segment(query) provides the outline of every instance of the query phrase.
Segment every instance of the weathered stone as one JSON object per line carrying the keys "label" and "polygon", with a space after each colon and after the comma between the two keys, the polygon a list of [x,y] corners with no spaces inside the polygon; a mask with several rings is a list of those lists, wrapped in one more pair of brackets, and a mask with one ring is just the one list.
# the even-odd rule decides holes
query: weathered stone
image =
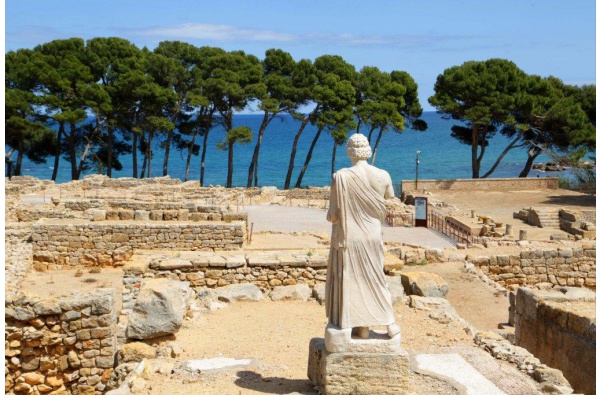
{"label": "weathered stone", "polygon": [[181,326],[183,318],[189,306],[189,299],[192,292],[187,282],[182,282],[169,279],[147,279],[142,283],[140,291],[132,312],[130,315],[126,332],[128,338],[137,339],[148,339],[168,334],[172,334],[177,332]]}
{"label": "weathered stone", "polygon": [[227,302],[233,302],[242,300],[247,301],[258,301],[263,299],[264,297],[259,287],[253,284],[247,284],[235,284],[222,287],[216,289],[216,294],[219,300]]}
{"label": "weathered stone", "polygon": [[322,306],[325,302],[325,295],[326,285],[323,283],[317,283],[313,288],[312,293],[312,295]]}
{"label": "weathered stone", "polygon": [[308,375],[312,383],[324,393],[329,395],[352,394],[406,394],[408,389],[409,369],[408,356],[405,352],[397,353],[328,353],[323,342],[313,340],[310,344],[309,357],[309,368]]}
{"label": "weathered stone", "polygon": [[119,351],[119,363],[128,362],[139,362],[146,359],[156,358],[157,352],[155,348],[151,346],[144,343],[138,342],[132,342],[124,345]]}
{"label": "weathered stone", "polygon": [[134,220],[142,221],[146,221],[150,220],[150,211],[144,210],[135,210],[134,215]]}
{"label": "weathered stone", "polygon": [[39,302],[33,305],[34,312],[38,315],[55,315],[61,313],[61,309],[59,305],[55,300],[51,299],[47,299]]}
{"label": "weathered stone", "polygon": [[52,264],[55,263],[55,259],[53,254],[49,251],[43,250],[39,250],[41,251],[35,251],[33,254],[33,261],[36,262],[40,262]]}
{"label": "weathered stone", "polygon": [[415,295],[429,297],[445,297],[448,291],[448,283],[436,274],[423,272],[404,272],[401,276],[405,292],[409,295]]}
{"label": "weathered stone", "polygon": [[273,301],[284,300],[299,300],[306,301],[310,298],[311,294],[311,290],[309,286],[305,284],[296,284],[298,285],[286,286],[278,286],[273,289],[269,296]]}
{"label": "weathered stone", "polygon": [[28,372],[21,375],[21,376],[25,381],[27,384],[32,385],[37,385],[42,383],[46,380],[45,379],[44,375],[41,374],[36,372]]}
{"label": "weathered stone", "polygon": [[406,296],[402,282],[402,278],[398,276],[387,276],[386,279],[392,298],[392,305],[404,304],[406,300]]}
{"label": "weathered stone", "polygon": [[414,295],[410,295],[410,307],[416,308],[422,310],[429,310],[429,311],[437,309],[441,307],[446,307],[451,305],[445,298],[431,297],[425,297]]}

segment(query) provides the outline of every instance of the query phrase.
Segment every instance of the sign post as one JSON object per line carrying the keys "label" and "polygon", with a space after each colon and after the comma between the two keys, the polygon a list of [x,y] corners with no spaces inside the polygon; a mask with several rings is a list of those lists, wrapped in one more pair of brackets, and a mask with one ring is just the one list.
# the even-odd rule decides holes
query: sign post
{"label": "sign post", "polygon": [[427,216],[428,212],[427,203],[427,198],[423,197],[415,197],[415,227],[427,227]]}

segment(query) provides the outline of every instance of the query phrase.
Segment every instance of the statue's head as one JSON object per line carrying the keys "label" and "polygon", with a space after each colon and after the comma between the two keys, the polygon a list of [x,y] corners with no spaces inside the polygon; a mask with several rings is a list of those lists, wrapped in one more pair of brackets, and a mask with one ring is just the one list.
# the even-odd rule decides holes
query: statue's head
{"label": "statue's head", "polygon": [[372,153],[369,143],[367,139],[364,135],[359,133],[356,133],[348,139],[346,150],[347,154],[351,160],[366,160],[371,157]]}

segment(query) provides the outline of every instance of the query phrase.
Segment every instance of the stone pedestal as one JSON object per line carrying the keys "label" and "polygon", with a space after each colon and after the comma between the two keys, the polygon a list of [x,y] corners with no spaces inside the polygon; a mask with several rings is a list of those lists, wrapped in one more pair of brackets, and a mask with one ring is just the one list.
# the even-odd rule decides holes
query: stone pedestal
{"label": "stone pedestal", "polygon": [[[308,377],[314,385],[319,387],[320,391],[325,395],[358,394],[407,394],[409,375],[409,364],[408,353],[400,347],[400,334],[391,339],[386,334],[375,331],[370,331],[370,339],[361,339],[351,338],[349,330],[339,330],[328,326],[326,333],[326,339],[320,338],[311,339],[309,346]],[[336,350],[332,353],[329,349]]]}

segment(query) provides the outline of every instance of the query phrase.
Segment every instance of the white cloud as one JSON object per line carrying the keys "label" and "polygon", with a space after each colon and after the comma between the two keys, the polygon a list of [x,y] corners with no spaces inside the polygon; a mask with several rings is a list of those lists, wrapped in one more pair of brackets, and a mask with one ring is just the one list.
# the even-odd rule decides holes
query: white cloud
{"label": "white cloud", "polygon": [[163,38],[173,38],[202,39],[220,41],[265,41],[286,42],[296,40],[298,37],[292,34],[283,33],[270,30],[254,29],[242,28],[229,25],[197,24],[190,23],[181,25],[168,27],[157,27],[134,31],[133,33],[145,36],[157,36]]}
{"label": "white cloud", "polygon": [[475,39],[479,37],[434,34],[428,33],[421,35],[395,35],[385,36],[376,34],[366,35],[357,35],[349,33],[334,34],[326,33],[293,34],[273,30],[246,28],[230,25],[220,25],[201,23],[187,23],[181,25],[157,27],[128,31],[129,34],[150,37],[156,37],[160,39],[196,39],[226,42],[236,41],[257,42],[308,42],[327,43],[342,46],[391,46],[407,48],[437,45],[443,42],[459,42],[466,39]]}

